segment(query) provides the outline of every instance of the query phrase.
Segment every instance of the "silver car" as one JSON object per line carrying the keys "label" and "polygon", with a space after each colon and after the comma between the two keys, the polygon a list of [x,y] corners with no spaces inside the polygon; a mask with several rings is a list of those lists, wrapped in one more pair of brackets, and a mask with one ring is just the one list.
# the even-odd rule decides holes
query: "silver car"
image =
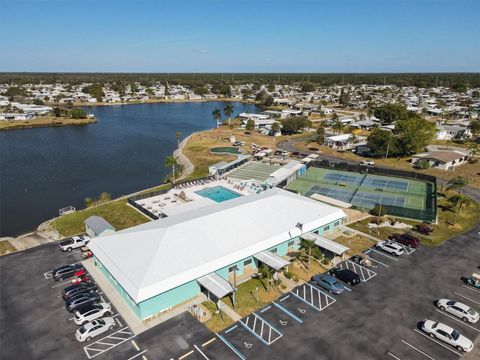
{"label": "silver car", "polygon": [[460,351],[470,352],[473,348],[473,342],[461,334],[457,331],[447,325],[441,323],[426,319],[422,326],[422,330],[427,333],[431,337],[440,340],[454,347]]}
{"label": "silver car", "polygon": [[89,341],[93,338],[107,331],[115,328],[115,320],[111,317],[106,317],[100,319],[94,320],[84,325],[77,330],[75,334],[78,341],[81,342]]}
{"label": "silver car", "polygon": [[466,322],[473,323],[478,322],[480,316],[479,313],[468,306],[462,303],[454,301],[447,299],[441,299],[437,301],[436,306],[442,310],[455,316],[461,319]]}
{"label": "silver car", "polygon": [[75,311],[74,318],[74,322],[78,325],[83,325],[89,322],[105,316],[111,316],[111,306],[106,303],[100,303],[98,304],[94,304],[84,307],[80,308],[79,310]]}
{"label": "silver car", "polygon": [[404,254],[404,248],[400,245],[397,243],[385,240],[379,242],[375,245],[376,247],[377,248],[383,250],[383,251],[395,256],[399,256],[403,254]]}

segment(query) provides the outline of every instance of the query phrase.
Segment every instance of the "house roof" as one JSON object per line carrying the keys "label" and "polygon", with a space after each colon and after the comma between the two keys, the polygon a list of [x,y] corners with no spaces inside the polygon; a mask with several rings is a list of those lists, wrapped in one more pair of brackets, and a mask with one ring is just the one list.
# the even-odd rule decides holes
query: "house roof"
{"label": "house roof", "polygon": [[134,301],[138,303],[176,287],[206,275],[279,244],[287,240],[346,216],[342,210],[281,189],[277,188],[258,194],[241,197],[157,220],[118,232],[111,236],[94,238],[88,245],[98,259],[121,285]]}
{"label": "house roof", "polygon": [[457,160],[467,155],[464,155],[466,154],[460,152],[454,151],[434,151],[430,152],[424,153],[413,155],[413,157],[418,157],[416,158],[428,159],[434,161],[438,161],[444,163],[446,163]]}
{"label": "house roof", "polygon": [[99,216],[91,216],[84,221],[85,224],[97,234],[100,234],[106,230],[111,230],[116,231],[115,227],[109,223],[103,218]]}

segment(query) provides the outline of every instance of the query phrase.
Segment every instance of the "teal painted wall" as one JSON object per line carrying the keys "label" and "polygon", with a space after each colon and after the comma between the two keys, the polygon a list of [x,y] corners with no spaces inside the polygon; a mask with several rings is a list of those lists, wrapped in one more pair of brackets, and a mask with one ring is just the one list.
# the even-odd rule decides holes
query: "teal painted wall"
{"label": "teal painted wall", "polygon": [[196,280],[187,283],[144,301],[139,304],[141,318],[144,319],[183,302],[192,298],[200,294],[200,287]]}
{"label": "teal painted wall", "polygon": [[110,273],[96,257],[94,257],[95,266],[98,267],[105,277],[117,291],[122,297],[125,301],[136,314],[136,315],[140,317],[140,309],[136,303],[134,301],[123,288]]}

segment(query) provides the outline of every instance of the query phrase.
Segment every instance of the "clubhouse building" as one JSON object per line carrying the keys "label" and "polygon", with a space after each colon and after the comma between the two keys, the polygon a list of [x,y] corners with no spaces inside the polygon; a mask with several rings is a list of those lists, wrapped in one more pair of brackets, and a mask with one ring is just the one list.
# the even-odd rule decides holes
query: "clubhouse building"
{"label": "clubhouse building", "polygon": [[321,236],[330,232],[342,224],[346,215],[341,209],[277,188],[257,194],[243,196],[193,209],[114,233],[108,236],[95,238],[88,244],[94,255],[94,263],[139,318],[143,320],[152,318],[203,293],[215,300],[233,293],[233,276],[244,277],[256,273],[258,267],[264,264],[279,272],[290,264],[286,254],[299,249],[301,238],[310,238],[329,242]]}

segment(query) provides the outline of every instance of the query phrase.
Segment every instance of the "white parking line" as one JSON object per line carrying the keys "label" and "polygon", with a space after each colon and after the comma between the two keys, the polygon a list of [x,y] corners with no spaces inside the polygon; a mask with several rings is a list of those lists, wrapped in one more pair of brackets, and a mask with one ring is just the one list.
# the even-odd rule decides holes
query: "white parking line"
{"label": "white parking line", "polygon": [[198,346],[194,344],[195,349],[207,360],[209,360],[209,358],[202,352]]}
{"label": "white parking line", "polygon": [[71,284],[71,280],[67,281],[61,283],[57,283],[56,285],[51,286],[52,289],[55,288],[62,286],[63,286],[69,283],[70,284]]}
{"label": "white parking line", "polygon": [[44,274],[43,274],[46,280],[51,279],[53,276],[53,271],[46,271],[48,272],[44,272]]}
{"label": "white parking line", "polygon": [[468,323],[445,312],[438,309],[434,309],[438,312],[460,323],[474,330],[475,331],[480,333],[480,330],[474,327]]}
{"label": "white parking line", "polygon": [[461,356],[461,354],[456,351],[452,349],[448,346],[433,338],[422,332],[417,329],[414,328],[413,330],[419,334],[432,341],[445,348],[446,349],[459,356]]}
{"label": "white parking line", "polygon": [[372,248],[371,250],[374,251],[374,252],[386,257],[394,261],[397,261],[398,263],[399,260],[391,256],[377,250]]}
{"label": "white parking line", "polygon": [[115,320],[120,327],[122,327],[123,326],[119,319],[116,317]]}
{"label": "white parking line", "polygon": [[480,305],[480,302],[477,302],[477,301],[470,298],[466,296],[456,292],[453,293],[464,298],[478,305]]}
{"label": "white parking line", "polygon": [[480,290],[474,289],[473,287],[465,285],[462,285],[463,287],[468,289],[469,290],[474,292],[480,294]]}
{"label": "white parking line", "polygon": [[397,360],[401,360],[401,359],[390,352],[386,353],[392,357]]}
{"label": "white parking line", "polygon": [[127,359],[127,360],[131,360],[136,358],[146,353],[147,351],[148,350],[143,350],[143,351]]}
{"label": "white parking line", "polygon": [[403,340],[401,340],[404,344],[408,346],[419,353],[432,360],[436,360],[436,359],[429,355],[417,348],[407,342]]}

